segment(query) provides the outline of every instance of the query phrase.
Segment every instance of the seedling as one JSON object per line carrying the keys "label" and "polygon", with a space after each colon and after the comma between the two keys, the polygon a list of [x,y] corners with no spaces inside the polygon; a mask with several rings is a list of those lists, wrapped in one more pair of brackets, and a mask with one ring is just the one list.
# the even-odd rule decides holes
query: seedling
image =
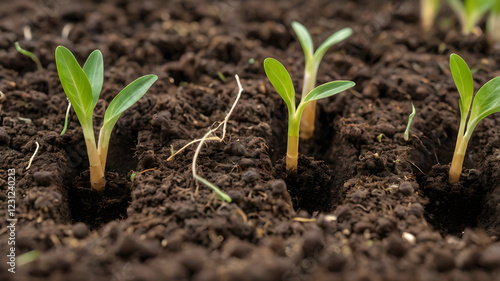
{"label": "seedling", "polygon": [[496,0],[464,0],[466,1],[458,0],[447,0],[450,6],[458,16],[462,27],[462,34],[467,35],[474,31],[477,23],[493,6]]}
{"label": "seedling", "polygon": [[74,109],[83,130],[90,166],[90,178],[92,188],[98,192],[102,191],[106,183],[104,175],[108,148],[112,130],[117,121],[123,112],[134,104],[141,98],[157,79],[157,75],[148,75],[138,78],[123,89],[110,103],[105,113],[103,123],[99,133],[99,140],[97,146],[94,134],[93,121],[93,111],[97,103],[102,88],[103,80],[103,62],[102,53],[98,50],[93,51],[90,55],[82,68],[69,50],[62,46],[56,48],[55,56],[58,74],[63,88]]}
{"label": "seedling", "polygon": [[222,82],[225,82],[226,78],[222,72],[218,71],[217,74],[219,78]]}
{"label": "seedling", "polygon": [[44,69],[39,60],[35,54],[29,51],[25,50],[21,48],[18,42],[15,42],[14,45],[16,50],[20,53],[26,56],[27,56],[33,60],[37,66],[37,68],[39,71],[43,71]]}
{"label": "seedling", "polygon": [[[302,100],[315,88],[317,74],[320,62],[328,49],[335,44],[344,40],[352,34],[352,28],[344,28],[330,36],[321,44],[314,53],[314,47],[312,39],[306,27],[298,22],[292,22],[292,26],[299,40],[303,50],[305,58],[305,67],[302,94]],[[301,122],[300,127],[302,140],[311,138],[314,133],[315,123],[316,100],[312,100],[305,108],[303,113],[304,117]]]}
{"label": "seedling", "polygon": [[377,139],[379,143],[382,142],[382,139],[384,135],[383,134],[379,134],[377,137]]}
{"label": "seedling", "polygon": [[315,88],[302,97],[301,101],[297,107],[295,103],[295,90],[290,75],[282,64],[273,58],[267,58],[264,62],[264,68],[268,78],[278,93],[283,99],[287,105],[289,117],[287,150],[286,163],[286,170],[288,174],[297,174],[298,149],[299,139],[300,121],[304,110],[309,102],[329,97],[353,87],[356,83],[349,81],[335,81],[326,83]]}
{"label": "seedling", "polygon": [[412,112],[409,116],[407,127],[404,133],[404,140],[407,141],[409,140],[409,132],[413,118],[414,118],[416,112],[413,103],[412,104]]}
{"label": "seedling", "polygon": [[440,5],[440,0],[420,0],[420,4],[421,12],[420,10],[421,22],[422,28],[427,32],[431,30],[434,24],[435,19],[439,11]]}
{"label": "seedling", "polygon": [[482,86],[474,97],[473,94],[473,80],[471,71],[464,60],[456,54],[450,55],[450,67],[454,81],[460,95],[459,104],[461,115],[461,120],[454,153],[449,173],[449,183],[458,183],[462,169],[464,158],[468,143],[471,137],[473,131],[478,123],[484,118],[489,115],[500,111],[500,76],[492,79]]}

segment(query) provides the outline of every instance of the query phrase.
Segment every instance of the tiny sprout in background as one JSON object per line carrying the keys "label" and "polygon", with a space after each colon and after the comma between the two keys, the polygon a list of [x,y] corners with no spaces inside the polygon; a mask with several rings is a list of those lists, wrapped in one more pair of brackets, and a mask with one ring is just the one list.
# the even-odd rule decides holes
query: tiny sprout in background
{"label": "tiny sprout in background", "polygon": [[68,99],[68,104],[66,112],[64,125],[63,129],[60,134],[61,136],[64,135],[67,130],[68,122],[69,118],[69,114],[71,107],[71,103],[68,98],[67,101]]}
{"label": "tiny sprout in background", "polygon": [[487,20],[486,30],[487,38],[490,44],[500,43],[500,1],[498,0],[497,0],[492,8]]}
{"label": "tiny sprout in background", "polygon": [[414,117],[416,112],[413,103],[412,104],[412,112],[409,116],[408,123],[406,129],[404,133],[404,140],[407,141],[409,140],[409,133],[412,121]]}
{"label": "tiny sprout in background", "polygon": [[473,32],[476,28],[478,22],[486,13],[492,9],[495,4],[496,0],[447,0],[449,5],[459,18],[462,28],[462,34],[467,35]]}
{"label": "tiny sprout in background", "polygon": [[440,0],[420,0],[420,9],[421,23],[422,27],[425,32],[429,32],[432,28],[434,24],[435,20],[440,8]]}
{"label": "tiny sprout in background", "polygon": [[29,51],[25,50],[21,48],[18,42],[15,42],[14,45],[16,50],[20,53],[26,56],[27,56],[33,60],[37,66],[37,69],[40,71],[44,71],[44,69],[41,63],[35,54]]}
{"label": "tiny sprout in background", "polygon": [[377,137],[378,142],[381,143],[382,141],[382,139],[384,135],[383,134],[379,134]]}

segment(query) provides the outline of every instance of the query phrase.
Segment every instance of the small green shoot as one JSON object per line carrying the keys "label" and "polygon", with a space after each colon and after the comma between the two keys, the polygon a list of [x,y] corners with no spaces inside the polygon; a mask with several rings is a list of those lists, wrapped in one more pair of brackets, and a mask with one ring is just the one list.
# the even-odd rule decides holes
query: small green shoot
{"label": "small green shoot", "polygon": [[267,76],[273,86],[286,103],[289,115],[288,136],[286,163],[286,170],[288,174],[297,174],[298,149],[299,139],[300,123],[303,112],[309,102],[332,96],[353,87],[356,83],[349,81],[335,81],[326,83],[315,88],[302,97],[301,101],[297,107],[295,101],[295,90],[290,75],[282,64],[273,58],[267,58],[264,62],[264,68]]}
{"label": "small green shoot", "polygon": [[248,62],[249,64],[253,65],[255,63],[255,59],[254,58],[250,58]]}
{"label": "small green shoot", "polygon": [[[298,22],[292,22],[292,26],[299,40],[303,50],[305,58],[305,67],[302,94],[302,100],[315,88],[317,74],[320,62],[327,51],[333,45],[342,41],[352,35],[352,28],[344,28],[328,37],[315,51],[311,36],[306,27]],[[302,139],[308,139],[312,137],[314,133],[315,122],[316,100],[312,100],[305,108],[303,114],[304,118],[302,119],[300,127]]]}
{"label": "small green shoot", "polygon": [[20,53],[26,56],[27,56],[33,60],[37,66],[37,69],[40,71],[44,71],[44,69],[39,60],[35,54],[29,51],[25,50],[21,48],[18,42],[15,42],[14,45],[16,50]]}
{"label": "small green shoot", "polygon": [[434,24],[435,19],[439,11],[440,7],[440,0],[420,0],[420,6],[421,10],[420,11],[421,23],[422,27],[425,32],[429,32],[432,28]]}
{"label": "small green shoot", "polygon": [[66,112],[65,121],[63,129],[60,134],[60,136],[64,135],[67,130],[68,122],[69,118],[69,114],[71,107],[71,103],[68,98],[68,106]]}
{"label": "small green shoot", "polygon": [[21,254],[18,258],[18,265],[19,267],[29,263],[36,260],[40,255],[40,251],[36,250],[34,250]]}
{"label": "small green shoot", "polygon": [[135,177],[138,175],[142,174],[146,172],[155,170],[155,171],[157,170],[156,166],[155,168],[151,168],[144,170],[140,172],[138,172],[132,171],[132,173],[130,177],[130,181],[133,182],[134,182]]}
{"label": "small green shoot", "polygon": [[461,120],[454,153],[449,173],[449,183],[458,183],[461,173],[466,150],[468,143],[477,124],[485,117],[493,113],[500,112],[500,76],[492,79],[482,86],[474,97],[473,81],[472,74],[466,62],[459,55],[453,54],[450,57],[450,67],[454,81],[460,95],[459,104],[461,116]]}
{"label": "small green shoot", "polygon": [[138,78],[123,89],[110,103],[105,113],[102,127],[99,133],[99,140],[97,146],[94,134],[93,121],[93,111],[97,103],[102,87],[104,74],[103,73],[103,62],[102,53],[98,50],[93,51],[90,55],[82,68],[69,50],[62,46],[58,46],[55,53],[57,70],[61,83],[66,94],[73,107],[75,112],[82,127],[86,143],[90,166],[90,175],[92,188],[98,192],[102,191],[106,184],[104,174],[108,148],[112,130],[117,121],[124,111],[129,108],[141,98],[157,79],[157,75],[148,75]]}
{"label": "small green shoot", "polygon": [[404,133],[404,140],[407,141],[409,140],[409,133],[412,121],[414,117],[416,112],[413,103],[412,104],[412,112],[409,116],[408,123],[406,129]]}
{"label": "small green shoot", "polygon": [[458,15],[462,28],[462,34],[467,35],[474,31],[477,23],[487,12],[491,10],[496,0],[447,0],[450,6],[454,12]]}
{"label": "small green shoot", "polygon": [[382,139],[384,135],[383,134],[379,134],[377,137],[378,142],[381,143],[382,141]]}
{"label": "small green shoot", "polygon": [[217,74],[219,78],[222,82],[225,82],[226,80],[226,78],[222,72],[218,71]]}

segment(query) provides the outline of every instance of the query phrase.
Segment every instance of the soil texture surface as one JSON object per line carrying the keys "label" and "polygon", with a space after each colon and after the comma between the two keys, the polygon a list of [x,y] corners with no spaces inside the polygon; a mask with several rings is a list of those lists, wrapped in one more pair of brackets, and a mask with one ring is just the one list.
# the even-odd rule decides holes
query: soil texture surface
{"label": "soil texture surface", "polygon": [[[449,54],[458,53],[473,70],[475,90],[499,74],[500,50],[488,44],[484,35],[461,36],[458,19],[444,6],[433,31],[425,35],[419,27],[419,1],[333,1],[319,0],[263,1],[179,1],[111,1],[21,0],[0,2],[0,218],[0,280],[40,281],[45,280],[145,281],[150,280],[242,281],[261,280],[340,280],[359,281],[500,280],[500,114],[491,115],[479,123],[470,141],[459,184],[448,184],[448,172],[459,127],[459,97],[449,69]],[[89,181],[89,164],[82,130],[74,111],[70,110],[68,130],[61,136],[68,103],[57,74],[54,53],[59,44],[71,50],[81,65],[93,50],[100,49],[104,58],[104,87],[94,113],[94,129],[97,134],[109,103],[126,85],[142,75],[155,74],[160,78],[142,98],[122,115],[113,130],[106,169],[107,186],[102,194],[92,192]],[[286,106],[265,75],[262,62],[269,57],[279,60],[290,72],[299,100],[305,62],[303,52],[290,24],[296,19],[309,29],[316,47],[335,31],[351,26],[353,35],[327,52],[318,70],[317,85],[338,79],[355,81],[355,88],[318,102],[315,136],[308,140],[301,140],[298,176],[286,176],[285,162],[288,116]],[[225,118],[239,91],[234,75],[239,75],[244,91],[227,124],[225,140],[205,142],[197,163],[197,172],[232,197],[232,203],[221,202],[210,188],[193,180],[191,166],[197,145],[191,145],[167,162],[170,155],[191,141],[202,137]],[[13,48],[16,41],[40,58],[44,71]],[[416,112],[407,142],[403,137],[413,102]],[[15,273],[9,272],[12,250],[15,255]],[[27,169],[38,144],[38,151]]]}

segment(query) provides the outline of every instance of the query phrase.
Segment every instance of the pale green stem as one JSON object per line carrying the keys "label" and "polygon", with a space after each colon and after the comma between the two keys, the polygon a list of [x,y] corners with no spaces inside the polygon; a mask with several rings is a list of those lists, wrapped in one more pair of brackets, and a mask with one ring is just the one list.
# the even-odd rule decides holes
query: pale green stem
{"label": "pale green stem", "polygon": [[298,158],[298,151],[299,137],[297,136],[288,135],[287,149],[286,160],[286,170],[287,174],[291,175],[295,175],[297,174]]}
{"label": "pale green stem", "polygon": [[499,5],[500,7],[500,1],[497,1],[496,7],[494,9],[490,14],[487,21],[487,38],[490,44],[493,45],[496,43],[500,42],[500,11],[497,11],[498,7]]}
{"label": "pale green stem", "polygon": [[457,144],[450,168],[449,175],[449,183],[456,183],[459,181],[462,169],[466,151],[473,129],[474,128],[468,128],[467,132],[466,132],[461,139],[457,138]]}
{"label": "pale green stem", "polygon": [[91,185],[94,190],[101,192],[106,185],[106,181],[104,176],[104,172],[101,165],[101,161],[97,149],[93,130],[92,125],[88,126],[84,126],[84,136],[87,148],[87,152],[89,157],[90,175]]}
{"label": "pale green stem", "polygon": [[108,126],[104,124],[100,131],[99,135],[98,150],[100,161],[103,172],[105,171],[105,169],[107,158],[109,143],[113,126]]}
{"label": "pale green stem", "polygon": [[457,135],[457,139],[455,148],[454,153],[456,153],[459,147],[464,136],[466,121],[465,123],[466,118],[467,117],[463,118],[462,119],[460,123],[459,131]]}
{"label": "pale green stem", "polygon": [[298,156],[299,137],[300,129],[300,123],[302,115],[307,107],[308,103],[303,103],[301,102],[295,112],[289,112],[288,140],[287,145],[286,166],[286,170],[287,174],[295,175],[297,174]]}
{"label": "pale green stem", "polygon": [[[300,121],[300,128],[301,132],[300,137],[303,139],[309,139],[313,136],[315,128],[316,99],[308,103],[305,108],[303,112],[303,117]],[[304,75],[304,83],[302,93],[301,100],[303,100],[309,92],[315,88],[316,81],[317,77],[317,73],[319,65],[315,63],[311,60],[311,61],[306,63],[306,67]]]}
{"label": "pale green stem", "polygon": [[420,1],[421,7],[421,23],[423,28],[425,32],[427,32],[431,30],[434,24],[435,19],[439,10],[440,0],[422,0]]}
{"label": "pale green stem", "polygon": [[464,35],[468,35],[474,30],[475,26],[475,21],[472,20],[471,17],[465,17],[462,21],[462,34]]}

